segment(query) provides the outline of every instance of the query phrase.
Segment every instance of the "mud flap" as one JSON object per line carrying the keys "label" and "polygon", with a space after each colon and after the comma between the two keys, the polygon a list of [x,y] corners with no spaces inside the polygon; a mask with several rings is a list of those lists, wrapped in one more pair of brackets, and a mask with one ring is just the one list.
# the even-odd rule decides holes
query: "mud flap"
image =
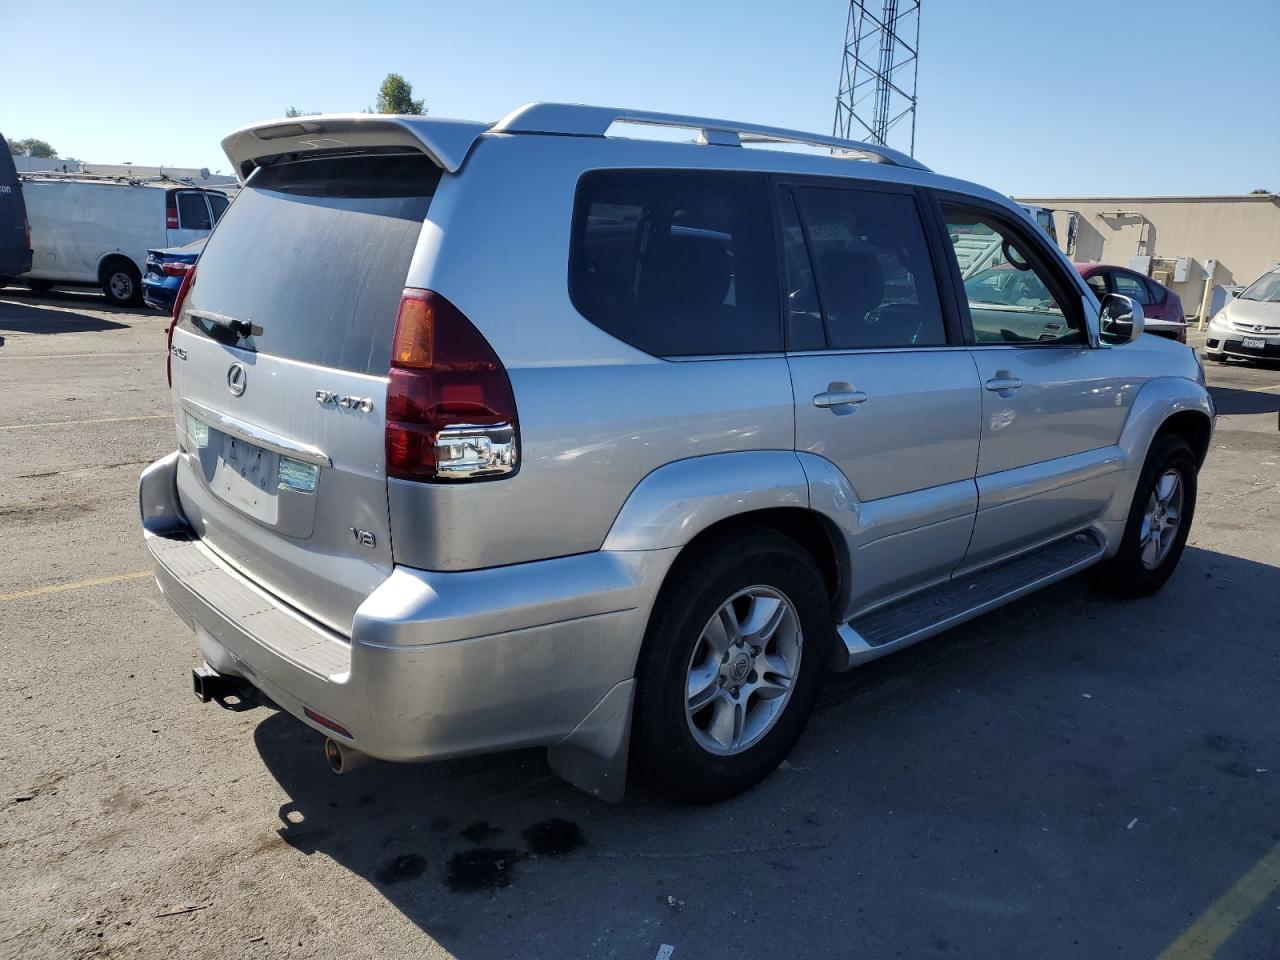
{"label": "mud flap", "polygon": [[635,680],[630,679],[614,685],[568,736],[547,749],[548,764],[557,775],[584,792],[610,803],[620,802],[624,795],[628,761]]}

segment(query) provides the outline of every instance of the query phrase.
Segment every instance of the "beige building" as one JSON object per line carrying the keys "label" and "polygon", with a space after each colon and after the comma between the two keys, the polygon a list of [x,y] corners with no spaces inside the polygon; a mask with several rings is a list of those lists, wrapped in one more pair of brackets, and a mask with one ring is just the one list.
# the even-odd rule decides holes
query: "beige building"
{"label": "beige building", "polygon": [[[1019,198],[1019,202],[1053,208],[1060,245],[1067,247],[1071,214],[1077,214],[1073,249],[1067,251],[1076,262],[1101,262],[1129,267],[1136,256],[1152,258],[1146,272],[1177,291],[1188,314],[1195,312],[1203,297],[1207,263],[1216,264],[1211,283],[1247,285],[1280,260],[1280,195],[1267,193],[1229,196],[1148,197],[1065,197]],[[1179,269],[1178,258],[1188,258]]]}

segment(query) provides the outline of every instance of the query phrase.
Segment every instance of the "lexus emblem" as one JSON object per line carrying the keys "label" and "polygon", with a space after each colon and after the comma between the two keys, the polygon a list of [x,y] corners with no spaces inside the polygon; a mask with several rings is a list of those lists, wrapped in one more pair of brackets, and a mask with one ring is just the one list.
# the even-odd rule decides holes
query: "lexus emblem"
{"label": "lexus emblem", "polygon": [[228,369],[226,376],[226,381],[228,389],[233,396],[239,397],[245,392],[247,384],[247,376],[246,371],[243,365],[237,362],[232,364]]}

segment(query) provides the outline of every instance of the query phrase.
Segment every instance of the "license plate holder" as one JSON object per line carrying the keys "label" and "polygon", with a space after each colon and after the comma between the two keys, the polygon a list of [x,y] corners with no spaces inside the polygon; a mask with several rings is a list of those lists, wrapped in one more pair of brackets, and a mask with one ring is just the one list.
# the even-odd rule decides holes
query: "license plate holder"
{"label": "license plate holder", "polygon": [[1260,337],[1243,337],[1241,342],[1243,348],[1248,349],[1262,350],[1265,349],[1266,343],[1265,339]]}

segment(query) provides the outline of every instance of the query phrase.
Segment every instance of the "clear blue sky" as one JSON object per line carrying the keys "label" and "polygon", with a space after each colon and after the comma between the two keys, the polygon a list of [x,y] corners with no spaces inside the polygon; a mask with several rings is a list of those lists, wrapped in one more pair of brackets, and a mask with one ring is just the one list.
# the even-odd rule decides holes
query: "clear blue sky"
{"label": "clear blue sky", "polygon": [[[402,72],[436,116],[494,119],[527,100],[565,100],[694,113],[830,132],[845,20],[843,0],[651,0],[628,4],[599,0],[545,0],[537,3],[463,2],[158,3],[111,15],[100,1],[44,3],[0,0],[6,36],[0,82],[0,130],[9,138],[35,136],[82,160],[228,168],[218,140],[236,126],[281,115],[290,104],[306,110],[351,111],[370,105],[386,72]],[[924,0],[916,155],[939,170],[1021,195],[1234,193],[1262,187],[1280,192],[1280,0],[1076,0]]]}

